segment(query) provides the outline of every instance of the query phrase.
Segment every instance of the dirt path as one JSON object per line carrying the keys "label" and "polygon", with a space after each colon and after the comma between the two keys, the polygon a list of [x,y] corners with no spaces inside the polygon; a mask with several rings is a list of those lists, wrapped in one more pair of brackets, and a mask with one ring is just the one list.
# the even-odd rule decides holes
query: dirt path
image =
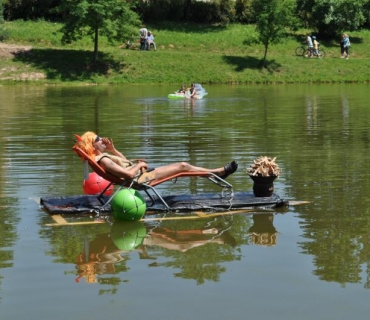
{"label": "dirt path", "polygon": [[10,58],[17,54],[18,54],[30,51],[32,50],[32,47],[30,46],[25,46],[2,43],[0,41],[0,57],[5,57],[5,58],[9,57]]}
{"label": "dirt path", "polygon": [[[46,79],[45,74],[40,72],[23,72],[14,67],[6,66],[4,67],[0,67],[0,81],[3,80],[29,81],[44,79]],[[32,52],[32,46],[25,46],[13,44],[0,43],[0,62],[2,58],[3,60],[10,59],[17,55],[22,54],[27,54]]]}

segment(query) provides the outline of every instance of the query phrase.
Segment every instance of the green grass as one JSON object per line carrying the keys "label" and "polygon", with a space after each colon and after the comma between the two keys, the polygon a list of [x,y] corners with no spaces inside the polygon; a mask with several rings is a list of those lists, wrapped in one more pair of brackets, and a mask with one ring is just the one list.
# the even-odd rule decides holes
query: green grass
{"label": "green grass", "polygon": [[33,47],[32,53],[17,55],[12,58],[0,58],[0,79],[6,79],[1,83],[15,83],[22,73],[44,73],[47,78],[37,83],[72,84],[87,83],[110,84],[128,83],[132,84],[161,83],[175,84],[196,81],[204,84],[211,83],[239,84],[244,83],[298,83],[321,82],[370,82],[370,41],[370,30],[364,30],[350,33],[351,45],[349,60],[340,59],[338,39],[326,40],[318,39],[327,55],[324,59],[312,59],[295,56],[294,50],[304,39],[305,30],[293,33],[279,44],[269,47],[267,68],[261,69],[260,62],[263,56],[263,46],[256,43],[257,34],[253,26],[239,25],[232,25],[225,27],[166,23],[148,27],[154,33],[158,51],[143,51],[120,48],[120,45],[136,35],[130,35],[120,43],[111,44],[102,36],[99,42],[99,63],[93,65],[93,44],[91,39],[87,37],[73,44],[62,46],[60,40],[62,36],[60,32],[61,24],[42,21],[34,22],[15,21],[6,23],[4,27],[10,34],[9,44],[29,45]]}

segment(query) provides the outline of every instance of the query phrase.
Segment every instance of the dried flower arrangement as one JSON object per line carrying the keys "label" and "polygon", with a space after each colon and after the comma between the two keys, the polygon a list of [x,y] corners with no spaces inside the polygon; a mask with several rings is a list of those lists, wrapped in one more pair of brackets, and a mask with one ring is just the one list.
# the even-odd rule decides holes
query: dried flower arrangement
{"label": "dried flower arrangement", "polygon": [[273,158],[265,156],[261,156],[253,161],[253,163],[249,168],[248,167],[246,172],[251,176],[258,176],[269,177],[274,176],[278,177],[281,173],[282,171],[276,163],[275,161],[277,157]]}

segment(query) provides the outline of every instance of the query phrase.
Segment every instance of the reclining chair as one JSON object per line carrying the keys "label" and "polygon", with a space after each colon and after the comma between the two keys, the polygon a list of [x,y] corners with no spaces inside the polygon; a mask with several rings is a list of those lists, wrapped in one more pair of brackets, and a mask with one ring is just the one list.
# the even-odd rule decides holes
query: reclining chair
{"label": "reclining chair", "polygon": [[[173,175],[163,179],[158,179],[145,183],[140,184],[132,180],[125,180],[113,175],[105,170],[92,158],[88,155],[80,148],[73,146],[73,150],[84,162],[88,164],[93,171],[103,178],[110,182],[110,183],[97,197],[102,205],[100,210],[106,207],[112,200],[116,194],[123,188],[132,188],[140,191],[144,191],[152,202],[152,206],[159,200],[169,212],[171,208],[162,197],[155,188],[155,186],[167,181],[172,180],[172,181],[182,177],[203,177],[207,178],[222,188],[222,190],[228,190],[229,195],[233,195],[233,188],[231,184],[213,173],[203,172],[184,172]],[[106,201],[104,201],[103,196],[106,191],[112,184],[119,186],[110,198]]]}

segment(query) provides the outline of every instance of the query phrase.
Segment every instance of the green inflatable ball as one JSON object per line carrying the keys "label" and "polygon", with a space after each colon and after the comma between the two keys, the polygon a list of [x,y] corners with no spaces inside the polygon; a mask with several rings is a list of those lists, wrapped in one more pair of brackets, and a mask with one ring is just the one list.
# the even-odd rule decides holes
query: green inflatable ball
{"label": "green inflatable ball", "polygon": [[113,215],[116,220],[123,221],[133,221],[140,220],[144,215],[146,211],[146,202],[142,195],[136,190],[129,188],[121,190],[116,194],[112,200],[111,204],[111,208]]}
{"label": "green inflatable ball", "polygon": [[140,245],[145,237],[147,233],[146,228],[142,222],[138,221],[116,221],[113,225],[111,231],[111,238],[116,247],[121,250],[125,251],[129,251],[134,249]]}

